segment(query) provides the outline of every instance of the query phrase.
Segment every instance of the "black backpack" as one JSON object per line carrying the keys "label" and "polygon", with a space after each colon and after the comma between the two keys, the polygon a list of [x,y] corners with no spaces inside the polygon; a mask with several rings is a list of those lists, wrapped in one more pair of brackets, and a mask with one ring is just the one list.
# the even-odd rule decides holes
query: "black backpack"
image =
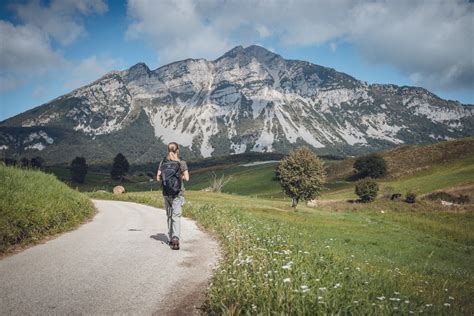
{"label": "black backpack", "polygon": [[180,161],[164,159],[162,162],[160,169],[161,171],[161,176],[163,192],[163,196],[172,196],[172,197],[176,196],[180,193],[181,189],[182,182],[181,175],[181,170]]}

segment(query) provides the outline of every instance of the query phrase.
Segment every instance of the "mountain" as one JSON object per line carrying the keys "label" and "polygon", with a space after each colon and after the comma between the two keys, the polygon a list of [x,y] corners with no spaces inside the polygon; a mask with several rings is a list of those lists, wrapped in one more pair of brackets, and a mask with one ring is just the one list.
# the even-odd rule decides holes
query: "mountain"
{"label": "mountain", "polygon": [[288,60],[259,46],[237,46],[216,60],[191,59],[175,62],[151,71],[144,63],[139,63],[127,70],[111,72],[94,82],[0,123],[0,149],[14,157],[40,155],[49,162],[69,162],[77,155],[85,156],[89,160],[109,160],[120,151],[133,162],[157,161],[164,153],[168,142],[177,141],[182,147],[182,152],[186,158],[206,157],[249,152],[287,152],[298,145],[309,145],[319,154],[353,155],[396,146],[402,144],[431,143],[452,138],[474,135],[474,107],[442,99],[422,88],[384,84],[369,84],[333,69],[303,61]]}

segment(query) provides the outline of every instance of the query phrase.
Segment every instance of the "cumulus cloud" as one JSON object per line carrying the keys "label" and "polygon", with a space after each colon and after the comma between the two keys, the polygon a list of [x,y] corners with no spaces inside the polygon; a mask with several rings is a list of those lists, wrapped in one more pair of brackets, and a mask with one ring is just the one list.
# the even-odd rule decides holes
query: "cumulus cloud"
{"label": "cumulus cloud", "polygon": [[71,67],[71,78],[63,85],[69,89],[74,89],[80,87],[93,81],[97,79],[113,69],[122,68],[124,64],[122,60],[109,57],[98,57],[95,55],[91,56],[91,57],[84,59],[77,64]]}
{"label": "cumulus cloud", "polygon": [[61,50],[85,33],[83,22],[83,16],[95,13],[102,14],[107,10],[107,6],[103,0],[53,0],[47,6],[37,0],[14,4],[8,6],[20,23],[15,24],[5,20],[0,20],[0,92],[6,92],[14,89],[35,77],[56,69],[68,66],[68,62],[63,56]]}
{"label": "cumulus cloud", "polygon": [[216,58],[231,46],[252,44],[267,39],[277,42],[280,46],[289,47],[328,44],[332,50],[336,49],[335,43],[344,41],[353,45],[362,56],[372,63],[391,64],[417,83],[428,87],[448,89],[474,88],[474,63],[473,59],[474,33],[474,3],[464,0],[443,1],[439,0],[423,1],[356,1],[348,0],[328,1],[308,0],[292,1],[208,0],[204,1],[182,0],[157,1],[145,0],[128,0],[128,13],[131,20],[127,33],[128,38],[142,38],[149,42],[158,52],[162,63],[189,57]]}
{"label": "cumulus cloud", "polygon": [[11,7],[14,11],[19,19],[24,23],[35,27],[56,40],[63,44],[69,44],[85,32],[81,16],[95,13],[102,14],[107,11],[107,4],[102,0],[54,0],[47,6],[42,6],[38,0],[34,0],[23,4],[13,4]]}

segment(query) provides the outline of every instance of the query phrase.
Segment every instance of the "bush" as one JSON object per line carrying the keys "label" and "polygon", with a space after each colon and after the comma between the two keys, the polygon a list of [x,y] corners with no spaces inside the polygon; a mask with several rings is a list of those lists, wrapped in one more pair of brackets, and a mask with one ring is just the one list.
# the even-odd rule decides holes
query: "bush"
{"label": "bush", "polygon": [[71,179],[73,182],[80,183],[84,183],[85,178],[88,171],[88,166],[84,157],[76,157],[71,163],[70,167],[71,173]]}
{"label": "bush", "polygon": [[355,194],[357,194],[362,202],[369,202],[373,201],[376,197],[379,190],[379,186],[375,180],[369,177],[363,179],[358,181],[355,188]]}
{"label": "bush", "polygon": [[356,159],[353,166],[357,171],[357,177],[360,178],[370,177],[373,178],[381,178],[387,174],[387,166],[386,162],[384,158],[378,154],[371,154],[371,155],[360,157]]}
{"label": "bush", "polygon": [[408,203],[415,203],[416,201],[416,194],[413,192],[407,192],[406,195],[405,201]]}
{"label": "bush", "polygon": [[279,163],[276,170],[277,176],[284,191],[288,196],[292,198],[292,207],[296,207],[300,199],[308,200],[313,199],[321,193],[326,176],[323,163],[311,150],[306,147],[300,147],[292,152],[282,160]]}
{"label": "bush", "polygon": [[129,171],[129,165],[128,161],[123,154],[119,153],[114,159],[112,168],[111,173],[111,175],[112,179],[116,179],[116,180],[120,179],[121,181],[123,180],[123,176]]}

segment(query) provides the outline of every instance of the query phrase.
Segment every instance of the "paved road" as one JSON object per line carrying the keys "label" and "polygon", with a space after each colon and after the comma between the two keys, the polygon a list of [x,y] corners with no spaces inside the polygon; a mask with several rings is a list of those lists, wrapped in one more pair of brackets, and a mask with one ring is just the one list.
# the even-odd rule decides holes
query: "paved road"
{"label": "paved road", "polygon": [[202,301],[212,267],[216,262],[217,254],[217,245],[210,237],[199,229],[193,221],[182,218],[182,240],[181,251],[172,251],[163,241],[167,232],[165,211],[159,209],[134,203],[98,200],[94,202],[99,212],[92,221],[83,225],[76,230],[64,234],[43,244],[32,247],[22,252],[0,260],[0,315],[49,314],[157,314],[162,315],[185,314],[196,312]]}

